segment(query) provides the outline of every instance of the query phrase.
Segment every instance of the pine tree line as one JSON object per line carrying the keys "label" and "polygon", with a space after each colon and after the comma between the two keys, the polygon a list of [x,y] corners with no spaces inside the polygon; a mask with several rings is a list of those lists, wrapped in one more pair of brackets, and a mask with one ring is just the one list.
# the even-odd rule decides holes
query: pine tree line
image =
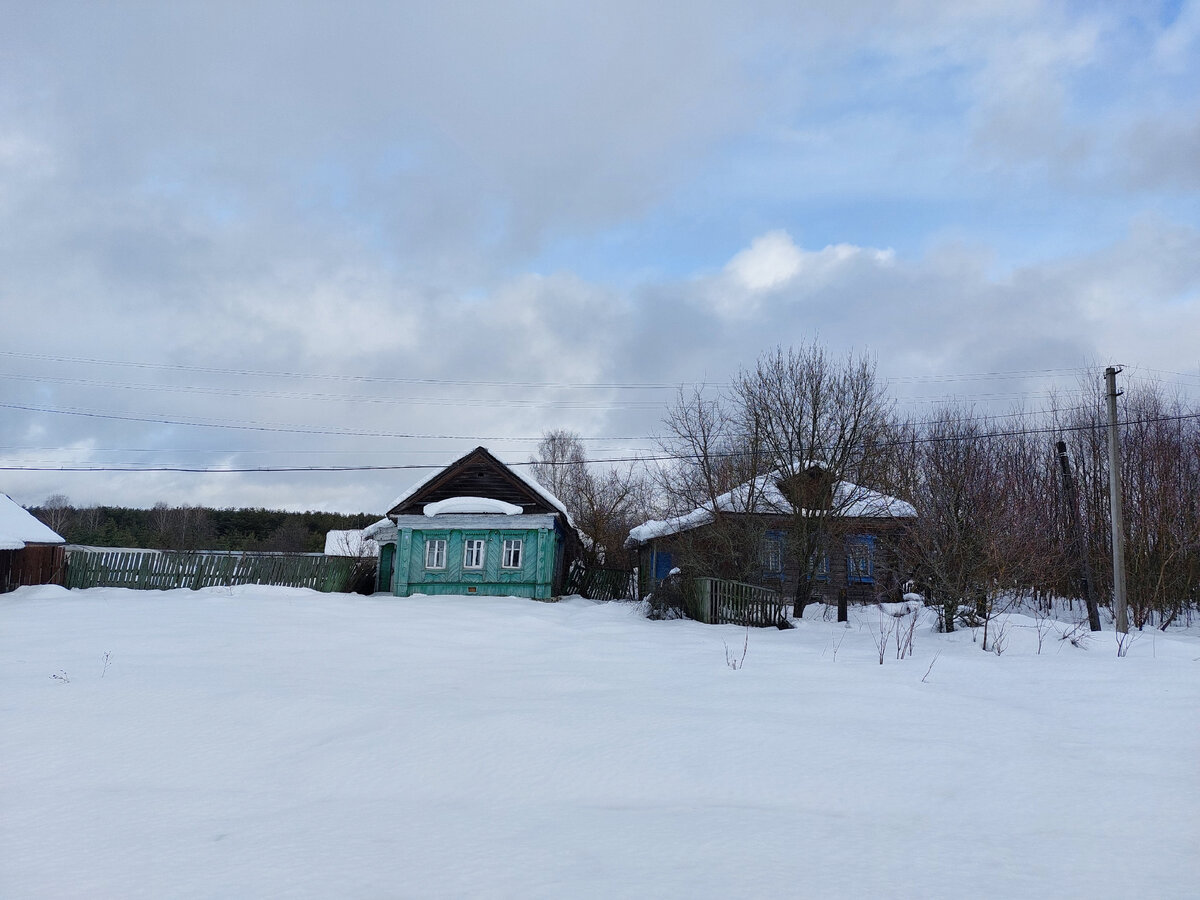
{"label": "pine tree line", "polygon": [[361,528],[381,518],[370,513],[344,514],[318,511],[292,512],[261,508],[219,509],[196,506],[171,506],[162,502],[149,509],[104,506],[74,507],[64,495],[54,495],[39,507],[32,507],[29,511],[71,543],[94,546],[179,550],[229,550],[291,552],[322,552],[327,531]]}

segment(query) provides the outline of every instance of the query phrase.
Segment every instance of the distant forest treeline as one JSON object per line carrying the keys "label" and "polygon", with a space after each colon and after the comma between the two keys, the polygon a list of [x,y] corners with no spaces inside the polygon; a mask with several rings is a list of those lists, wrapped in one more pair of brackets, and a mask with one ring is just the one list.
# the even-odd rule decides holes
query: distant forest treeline
{"label": "distant forest treeline", "polygon": [[57,495],[29,511],[71,543],[97,546],[181,550],[205,549],[292,552],[323,552],[327,531],[361,528],[381,518],[371,514],[344,514],[312,511],[297,513],[259,508],[241,509],[217,509],[195,506],[172,507],[162,502],[150,509],[98,506],[75,508],[65,496]]}

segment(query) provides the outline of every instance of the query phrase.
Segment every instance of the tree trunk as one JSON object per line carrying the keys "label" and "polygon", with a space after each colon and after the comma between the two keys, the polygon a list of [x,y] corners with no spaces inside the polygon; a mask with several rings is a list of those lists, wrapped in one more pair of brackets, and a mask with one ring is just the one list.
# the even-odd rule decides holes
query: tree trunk
{"label": "tree trunk", "polygon": [[794,598],[793,618],[803,618],[803,612],[806,605],[810,602],[811,598],[810,592],[807,585],[802,583],[797,586]]}

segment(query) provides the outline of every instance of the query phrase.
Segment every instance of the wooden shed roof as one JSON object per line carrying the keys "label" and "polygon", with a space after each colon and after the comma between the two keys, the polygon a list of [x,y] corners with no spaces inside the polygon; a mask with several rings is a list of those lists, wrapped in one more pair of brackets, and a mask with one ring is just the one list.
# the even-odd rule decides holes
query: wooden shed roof
{"label": "wooden shed roof", "polygon": [[0,550],[19,550],[30,544],[63,544],[66,540],[32,515],[4,493],[0,493]]}

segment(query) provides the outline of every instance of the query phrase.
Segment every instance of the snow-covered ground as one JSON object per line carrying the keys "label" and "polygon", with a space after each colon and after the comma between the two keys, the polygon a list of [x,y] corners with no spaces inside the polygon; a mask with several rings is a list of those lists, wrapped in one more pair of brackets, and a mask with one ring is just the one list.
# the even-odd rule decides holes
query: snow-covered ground
{"label": "snow-covered ground", "polygon": [[751,630],[742,666],[744,628],[645,620],[632,604],[457,597],[393,599],[251,587],[174,593],[28,588],[0,597],[0,895],[7,898],[760,897],[1196,897],[1200,886],[1200,634],[1146,632],[1119,659],[1111,631],[1076,647],[1058,636],[1067,626],[1042,623],[1021,616],[1007,620],[1004,655],[981,652],[970,631],[940,636],[923,619],[910,658],[878,660],[879,610],[859,610],[849,627],[822,619],[819,607],[793,631]]}

